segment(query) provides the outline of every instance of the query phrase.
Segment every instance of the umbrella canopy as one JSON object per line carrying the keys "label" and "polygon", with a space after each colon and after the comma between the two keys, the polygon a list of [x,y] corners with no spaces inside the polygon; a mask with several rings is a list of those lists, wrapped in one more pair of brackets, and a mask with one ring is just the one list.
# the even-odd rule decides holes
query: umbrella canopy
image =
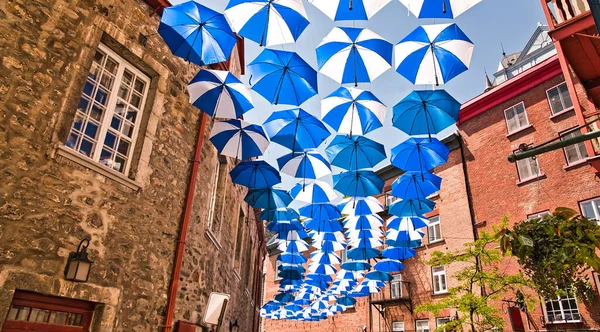
{"label": "umbrella canopy", "polygon": [[254,108],[250,91],[239,79],[229,72],[225,71],[202,69],[198,73],[189,84],[187,88],[190,99],[190,103],[211,117],[234,119],[241,117],[244,113]]}
{"label": "umbrella canopy", "polygon": [[435,138],[430,139],[424,138],[410,138],[392,149],[391,164],[405,171],[428,171],[447,162],[450,150],[447,146]]}
{"label": "umbrella canopy", "polygon": [[230,0],[225,10],[225,15],[231,24],[232,29],[242,36],[257,43],[261,46],[267,46],[291,43],[295,42],[309,24],[308,19],[303,4],[301,0]]}
{"label": "umbrella canopy", "polygon": [[413,171],[405,173],[393,182],[392,187],[392,195],[393,195],[402,199],[423,199],[435,193],[440,190],[442,178],[429,172],[411,172]]}
{"label": "umbrella canopy", "polygon": [[379,250],[372,248],[355,248],[348,250],[347,255],[348,258],[354,260],[366,260],[378,257],[380,254]]}
{"label": "umbrella canopy", "polygon": [[[382,161],[386,158],[385,149],[383,145],[363,136],[356,136],[350,137],[343,135],[337,135],[327,147],[326,152],[331,164],[350,171],[375,167],[378,163]],[[371,195],[364,195],[364,197]]]}
{"label": "umbrella canopy", "polygon": [[456,24],[439,24],[433,25],[420,26],[412,32],[395,46],[394,55],[397,72],[414,84],[444,84],[468,69],[474,48],[472,41],[464,34]]}
{"label": "umbrella canopy", "polygon": [[[369,238],[365,237],[365,238],[350,239],[349,244],[352,248],[348,252],[352,251],[353,255],[347,257],[354,259],[368,259],[365,257],[374,258],[378,256],[379,252],[364,250],[362,249],[373,249],[382,246],[382,241],[378,238]],[[369,257],[373,255],[376,256]]]}
{"label": "umbrella canopy", "polygon": [[302,152],[298,152],[287,154],[277,159],[278,164],[281,172],[296,178],[305,179],[317,179],[331,174],[331,167],[328,160],[317,151],[315,149]]}
{"label": "umbrella canopy", "polygon": [[416,251],[414,249],[405,247],[390,247],[383,250],[382,255],[384,257],[395,260],[402,260],[414,257],[416,255]]}
{"label": "umbrella canopy", "polygon": [[316,300],[310,305],[310,309],[311,308],[315,310],[323,310],[327,308],[328,307],[328,303],[325,301]]}
{"label": "umbrella canopy", "polygon": [[349,88],[341,87],[335,91],[321,101],[321,116],[324,122],[331,126],[338,134],[360,135],[364,135],[382,126],[387,108],[372,92],[358,89],[353,87]]}
{"label": "umbrella canopy", "polygon": [[355,20],[368,20],[392,0],[308,0],[311,3],[334,21]]}
{"label": "umbrella canopy", "polygon": [[358,83],[370,83],[386,71],[391,68],[392,59],[393,45],[369,29],[341,27],[334,27],[318,46],[316,52],[319,71],[323,74],[342,84],[353,83],[356,87]]}
{"label": "umbrella canopy", "polygon": [[307,258],[303,255],[299,254],[283,253],[282,252],[277,259],[279,261],[286,264],[303,264],[307,262]]}
{"label": "umbrella canopy", "polygon": [[272,209],[285,208],[291,203],[292,199],[290,195],[285,191],[280,189],[267,188],[263,189],[251,189],[243,200],[255,208],[260,208],[269,210]]}
{"label": "umbrella canopy", "polygon": [[[300,217],[298,213],[294,209],[288,208],[280,208],[278,209],[266,210],[262,211],[259,215],[259,219],[263,220],[272,221],[291,221],[296,219]],[[301,226],[299,222],[294,223]],[[287,222],[289,223],[284,223],[289,225],[291,223]]]}
{"label": "umbrella canopy", "polygon": [[321,264],[327,264],[329,265],[334,264],[338,264],[341,262],[341,258],[338,255],[334,253],[325,253],[320,251],[316,251],[312,253],[311,254],[311,260],[316,263]]}
{"label": "umbrella canopy", "polygon": [[414,91],[393,107],[393,125],[397,128],[409,135],[434,135],[455,124],[457,120],[461,105],[451,96],[445,90],[438,90],[432,91],[427,90],[423,91]]}
{"label": "umbrella canopy", "polygon": [[383,207],[377,199],[373,197],[349,197],[342,200],[338,205],[338,207],[344,215],[353,216],[367,215],[376,214],[383,211]]}
{"label": "umbrella canopy", "polygon": [[347,309],[343,306],[338,304],[334,304],[336,305],[332,305],[327,308],[328,311],[334,313],[342,312],[346,310]]}
{"label": "umbrella canopy", "polygon": [[306,203],[311,204],[328,203],[335,200],[338,196],[329,183],[324,181],[316,180],[315,181],[307,184],[301,182],[292,187],[289,192],[292,197],[297,201]]}
{"label": "umbrella canopy", "polygon": [[378,281],[387,282],[391,280],[392,278],[393,277],[389,274],[385,272],[379,271],[370,271],[372,272],[368,272],[365,276],[366,279]]}
{"label": "umbrella canopy", "polygon": [[365,279],[357,286],[356,291],[359,293],[376,293],[380,292],[380,288],[386,285],[384,284],[383,284],[376,280],[369,280]]}
{"label": "umbrella canopy", "polygon": [[326,139],[330,136],[330,133],[320,120],[309,113],[299,108],[273,112],[263,125],[266,132],[272,141],[292,150],[293,153],[307,149],[317,148]]}
{"label": "umbrella canopy", "polygon": [[357,271],[368,270],[371,266],[367,261],[363,260],[350,260],[352,261],[347,261],[343,263],[342,263],[340,267],[345,270],[352,271]]}
{"label": "umbrella canopy", "polygon": [[[311,221],[327,221],[336,219],[342,217],[340,212],[335,205],[327,203],[317,203],[315,204],[311,204],[307,206],[303,207],[299,209],[300,215],[313,220]],[[306,227],[319,231],[318,229],[307,226]],[[327,231],[325,230],[319,230],[322,231]]]}
{"label": "umbrella canopy", "polygon": [[287,293],[287,292],[285,293],[280,293],[274,296],[274,300],[280,303],[289,303],[293,301],[294,299],[294,297],[292,293]]}
{"label": "umbrella canopy", "polygon": [[374,269],[378,271],[390,273],[399,272],[403,269],[404,269],[404,265],[398,260],[390,259],[382,259],[374,265]]}
{"label": "umbrella canopy", "polygon": [[347,229],[361,230],[364,229],[377,229],[383,225],[383,219],[376,215],[363,215],[359,216],[347,217],[344,222],[344,227]]}
{"label": "umbrella canopy", "polygon": [[249,123],[243,120],[231,119],[232,120],[216,121],[211,131],[210,141],[211,141],[220,154],[240,159],[246,159],[261,156],[268,146],[269,142],[261,126]]}
{"label": "umbrella canopy", "polygon": [[282,241],[278,244],[277,249],[286,253],[288,253],[295,254],[304,252],[308,250],[309,248],[308,244],[305,242],[301,240],[295,240],[293,241]]}
{"label": "umbrella canopy", "polygon": [[323,252],[334,252],[342,250],[346,247],[344,243],[337,242],[335,241],[319,240],[315,240],[312,242],[312,246],[322,251]]}
{"label": "umbrella canopy", "polygon": [[311,231],[310,233],[310,237],[315,241],[323,240],[330,241],[334,241],[338,242],[343,243],[345,242],[345,238],[342,232],[341,231],[333,232],[323,232]]}
{"label": "umbrella canopy", "polygon": [[334,274],[338,271],[332,265],[328,264],[320,264],[314,263],[308,265],[308,270],[314,273],[320,274],[331,275],[329,274]]}
{"label": "umbrella canopy", "polygon": [[158,31],[173,54],[200,66],[227,61],[237,42],[237,39],[224,16],[194,1],[187,1],[164,9]]}
{"label": "umbrella canopy", "polygon": [[410,199],[406,200],[402,200],[392,203],[389,207],[388,212],[395,216],[402,217],[421,216],[429,212],[434,211],[435,203],[429,200],[423,199],[419,200],[415,199]]}
{"label": "umbrella canopy", "polygon": [[466,11],[483,0],[400,0],[400,2],[406,6],[417,18],[422,19],[430,18],[449,19],[453,19]]}
{"label": "umbrella canopy", "polygon": [[349,240],[354,242],[360,239],[368,238],[369,239],[377,239],[383,235],[383,233],[380,229],[376,228],[377,229],[367,229],[355,230],[351,230],[347,232],[346,233],[349,239]]}
{"label": "umbrella canopy", "polygon": [[[324,220],[310,219],[304,222],[304,226],[309,229],[324,232],[337,232],[343,230],[342,225],[336,220]],[[320,249],[324,251],[323,247]]]}
{"label": "umbrella canopy", "polygon": [[299,106],[304,102],[317,94],[317,72],[297,54],[293,52],[282,51],[278,50],[264,49],[248,66],[250,73],[250,84],[253,90],[265,98],[272,104],[283,104]]}
{"label": "umbrella canopy", "polygon": [[281,182],[281,178],[277,170],[264,161],[260,160],[254,160],[250,161],[244,161],[240,163],[229,172],[233,183],[241,185],[249,188],[258,189],[269,188]]}
{"label": "umbrella canopy", "polygon": [[[296,220],[293,220],[289,222],[279,222],[281,221],[273,222],[267,224],[267,229],[272,232],[281,233],[286,233],[293,230],[295,231],[299,231],[304,229],[304,228],[300,222]],[[266,210],[262,212],[268,212],[273,210]],[[266,219],[260,218],[261,220],[265,220]],[[261,216],[263,216],[262,214],[261,212]]]}
{"label": "umbrella canopy", "polygon": [[349,171],[334,175],[333,177],[334,185],[334,189],[346,196],[360,196],[362,197],[380,194],[383,189],[384,183],[373,171]]}
{"label": "umbrella canopy", "polygon": [[353,306],[356,304],[356,300],[353,298],[346,296],[345,296],[337,299],[336,302],[337,303],[344,306]]}
{"label": "umbrella canopy", "polygon": [[386,220],[388,230],[391,229],[398,231],[408,231],[421,228],[428,226],[428,220],[424,218],[415,216],[407,217],[399,217],[393,216]]}

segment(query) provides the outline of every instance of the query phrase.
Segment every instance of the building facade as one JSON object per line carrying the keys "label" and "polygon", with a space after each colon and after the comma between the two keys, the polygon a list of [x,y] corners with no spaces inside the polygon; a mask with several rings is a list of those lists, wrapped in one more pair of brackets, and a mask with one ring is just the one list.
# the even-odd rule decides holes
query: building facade
{"label": "building facade", "polygon": [[[17,0],[0,2],[0,241],[0,331],[40,330],[71,331],[170,331],[176,324],[179,331],[207,331],[215,327],[202,321],[211,292],[227,293],[230,297],[222,324],[244,331],[258,330],[258,310],[262,288],[262,261],[265,252],[262,223],[256,221],[253,211],[243,204],[244,189],[231,183],[228,173],[235,165],[233,160],[219,157],[208,140],[211,122],[188,102],[186,87],[199,68],[173,56],[157,33],[161,5],[168,5],[167,1],[122,0],[28,1]],[[65,270],[69,256],[86,237],[89,241],[87,252],[92,264],[87,282],[66,281]],[[243,46],[240,42],[228,65],[233,74],[241,75]]]}

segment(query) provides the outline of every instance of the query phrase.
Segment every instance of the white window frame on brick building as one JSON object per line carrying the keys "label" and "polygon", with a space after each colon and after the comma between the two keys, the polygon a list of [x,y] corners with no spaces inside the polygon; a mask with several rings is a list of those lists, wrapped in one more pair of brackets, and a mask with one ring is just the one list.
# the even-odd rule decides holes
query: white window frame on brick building
{"label": "white window frame on brick building", "polygon": [[440,219],[440,215],[435,215],[437,216],[430,217],[429,220],[429,224],[427,228],[428,230],[428,243],[435,243],[443,240],[442,235]]}
{"label": "white window frame on brick building", "polygon": [[433,289],[433,294],[444,294],[448,292],[447,276],[446,273],[445,266],[441,265],[439,266],[435,266],[431,268],[432,275]]}
{"label": "white window frame on brick building", "polygon": [[217,155],[216,159],[216,163],[213,170],[212,179],[210,185],[211,185],[210,198],[209,196],[210,201],[209,206],[207,220],[208,230],[215,235],[216,235],[214,231],[215,220],[216,204],[218,192],[218,185],[220,177],[221,162],[218,155]]}
{"label": "white window frame on brick building", "polygon": [[119,173],[128,175],[131,165],[131,161],[137,138],[144,108],[146,103],[151,79],[145,74],[103,44],[99,44],[94,59],[81,95],[77,110],[65,145],[69,148],[94,161]]}
{"label": "white window frame on brick building", "polygon": [[[540,177],[542,174],[539,167],[538,158],[532,157],[516,161],[515,165],[516,165],[519,182],[523,182]],[[517,150],[513,152],[517,152]]]}
{"label": "white window frame on brick building", "polygon": [[415,321],[415,326],[416,332],[430,332],[430,328],[429,321],[428,319],[420,319]]}
{"label": "white window frame on brick building", "polygon": [[550,215],[550,211],[548,210],[544,210],[546,211],[536,212],[538,213],[529,214],[527,217],[528,220],[538,219],[542,219],[544,216],[549,215]]}
{"label": "white window frame on brick building", "polygon": [[283,278],[279,276],[279,267],[282,266],[283,263],[280,261],[276,259],[275,262],[274,280],[277,281],[282,280]]}
{"label": "white window frame on brick building", "polygon": [[[521,102],[508,108],[504,110],[505,119],[509,135],[519,131],[530,126],[524,102]],[[515,113],[509,117],[509,113]],[[524,116],[519,116],[522,114]]]}
{"label": "white window frame on brick building", "polygon": [[402,275],[400,274],[394,274],[393,276],[392,274],[392,279],[390,282],[390,295],[391,299],[398,299],[402,298],[403,294],[402,293]]}
{"label": "white window frame on brick building", "polygon": [[385,206],[388,207],[395,202],[399,200],[400,199],[392,195],[392,191],[390,190],[385,193]]}
{"label": "white window frame on brick building", "polygon": [[546,91],[547,98],[551,109],[552,115],[555,116],[569,111],[573,109],[573,103],[570,95],[568,89],[566,82],[562,82]]}
{"label": "white window frame on brick building", "polygon": [[[436,329],[446,324],[451,321],[451,317],[447,316],[448,317],[437,317],[436,320]],[[446,331],[446,329],[443,330]]]}
{"label": "white window frame on brick building", "polygon": [[600,197],[592,199],[590,199],[579,203],[581,211],[581,215],[589,219],[594,220],[598,222],[600,222]]}
{"label": "white window frame on brick building", "polygon": [[347,249],[343,249],[341,250],[340,251],[340,264],[342,264],[346,262],[347,260]]}
{"label": "white window frame on brick building", "polygon": [[[570,145],[563,148],[564,155],[568,166],[579,164],[586,161],[588,157],[588,155],[585,144],[584,142],[574,144]],[[561,141],[582,135],[581,129],[572,129],[560,134]]]}
{"label": "white window frame on brick building", "polygon": [[392,331],[395,332],[404,332],[404,322],[402,321],[393,321],[392,324]]}
{"label": "white window frame on brick building", "polygon": [[578,307],[576,298],[572,295],[568,295],[562,298],[560,297],[550,300],[546,299],[543,306],[545,318],[547,323],[555,324],[566,323],[578,323],[582,321],[580,313]]}

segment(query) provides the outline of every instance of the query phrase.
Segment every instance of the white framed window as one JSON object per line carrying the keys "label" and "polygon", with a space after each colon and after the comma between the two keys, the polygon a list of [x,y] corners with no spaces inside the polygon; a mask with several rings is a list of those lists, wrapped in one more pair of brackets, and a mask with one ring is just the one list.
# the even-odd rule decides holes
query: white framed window
{"label": "white framed window", "polygon": [[417,332],[430,332],[429,321],[428,319],[425,319],[421,320],[416,320],[416,324],[415,322]]}
{"label": "white framed window", "polygon": [[550,215],[550,211],[549,210],[545,210],[545,211],[540,212],[528,215],[527,218],[529,220],[538,219],[542,219],[544,216],[549,215]]}
{"label": "white framed window", "polygon": [[391,204],[392,204],[398,200],[400,199],[392,195],[392,191],[389,191],[385,193],[385,203],[388,208]]}
{"label": "white framed window", "polygon": [[282,280],[282,279],[279,275],[279,269],[281,265],[282,267],[282,262],[276,259],[275,264],[274,279],[275,281]]}
{"label": "white framed window", "polygon": [[539,164],[537,158],[532,157],[530,158],[523,159],[516,161],[516,165],[518,173],[519,181],[523,182],[524,181],[538,177],[540,174]]}
{"label": "white framed window", "polygon": [[593,220],[600,221],[600,198],[597,198],[593,199],[581,202],[580,205],[581,211],[583,216],[589,219]]}
{"label": "white framed window", "polygon": [[506,121],[509,134],[513,133],[528,126],[529,124],[527,115],[525,107],[523,101],[505,110],[504,111]]}
{"label": "white framed window", "polygon": [[546,91],[552,114],[555,115],[564,112],[573,108],[573,103],[569,93],[567,84],[564,82],[551,88]]}
{"label": "white framed window", "polygon": [[445,266],[436,266],[432,268],[433,290],[434,294],[437,294],[446,293],[448,289],[447,288],[447,282],[446,275]]}
{"label": "white framed window", "polygon": [[566,297],[549,300],[545,300],[545,310],[546,318],[548,323],[559,323],[580,322],[581,318],[575,297],[571,295],[567,295]]}
{"label": "white framed window", "polygon": [[342,249],[340,252],[340,264],[342,264],[346,262],[347,260],[347,249]]}
{"label": "white framed window", "polygon": [[73,124],[65,145],[70,148],[95,161],[120,173],[128,174],[135,143],[138,133],[143,110],[147,97],[151,79],[101,43],[95,53],[94,59],[80,98]]}
{"label": "white framed window", "polygon": [[[451,321],[450,317],[439,317],[437,318],[436,319],[436,328],[438,328],[450,322]],[[444,330],[445,332],[445,329]]]}
{"label": "white framed window", "polygon": [[[563,152],[564,152],[567,163],[567,165],[572,165],[580,162],[588,158],[588,154],[584,142],[580,142],[563,148]],[[561,140],[565,141],[564,140],[582,135],[581,130],[577,129],[569,132],[565,134],[561,134]]]}
{"label": "white framed window", "polygon": [[427,242],[432,243],[437,242],[442,240],[442,236],[441,229],[440,219],[439,215],[429,218],[428,233],[428,237],[429,241]]}
{"label": "white framed window", "polygon": [[402,275],[400,274],[395,274],[394,273],[393,278],[390,282],[390,291],[391,299],[398,299],[402,298]]}
{"label": "white framed window", "polygon": [[393,322],[392,323],[392,331],[395,332],[404,332],[404,322],[402,321],[395,321]]}
{"label": "white framed window", "polygon": [[220,173],[221,163],[218,156],[217,156],[215,165],[213,169],[212,177],[210,185],[211,190],[210,198],[209,196],[210,201],[207,218],[208,224],[208,229],[214,232],[215,220],[215,215],[216,205],[218,190],[218,185]]}

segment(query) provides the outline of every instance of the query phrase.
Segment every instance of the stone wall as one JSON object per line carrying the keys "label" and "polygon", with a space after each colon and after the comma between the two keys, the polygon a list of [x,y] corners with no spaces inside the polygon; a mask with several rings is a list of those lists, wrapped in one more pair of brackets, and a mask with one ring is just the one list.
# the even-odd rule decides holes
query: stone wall
{"label": "stone wall", "polygon": [[[200,122],[199,111],[189,105],[185,87],[198,68],[172,56],[156,32],[160,17],[142,0],[9,0],[0,2],[0,187],[0,328],[15,289],[32,290],[40,293],[87,300],[103,304],[94,317],[94,331],[159,331],[164,318],[172,265],[190,173],[192,156]],[[226,180],[219,188],[221,233],[216,240],[207,235],[207,215],[211,193],[209,186],[217,155],[208,141],[210,122],[205,135],[192,216],[177,299],[175,320],[185,320],[199,325],[210,292],[218,291],[232,294],[225,322],[237,319],[244,332],[253,324],[254,309],[249,286],[255,267],[249,267],[248,261],[257,262],[263,249],[252,211],[246,211],[247,222],[238,225],[240,206],[244,191]],[[82,157],[64,146],[95,51],[101,42],[152,78],[129,174],[121,175]],[[89,252],[93,264],[89,282],[78,284],[63,280],[63,271],[68,255],[84,237],[91,237]],[[238,227],[244,229],[243,260],[239,279],[233,271],[233,249]],[[223,180],[228,178],[227,170],[234,166],[230,160],[223,163]],[[233,63],[239,74],[238,58]]]}

